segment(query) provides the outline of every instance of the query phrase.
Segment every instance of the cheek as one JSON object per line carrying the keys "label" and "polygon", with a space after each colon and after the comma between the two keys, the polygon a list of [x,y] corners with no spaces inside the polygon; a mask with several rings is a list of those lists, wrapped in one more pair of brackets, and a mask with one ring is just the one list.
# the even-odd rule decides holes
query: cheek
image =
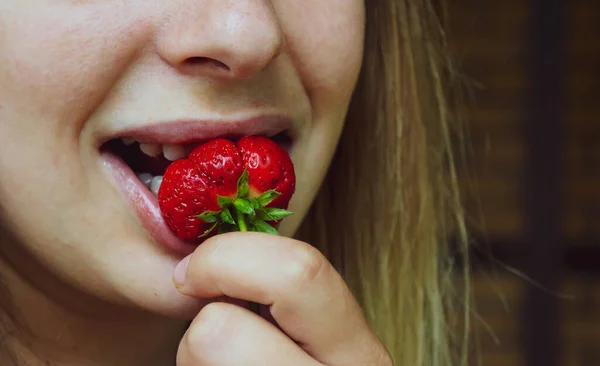
{"label": "cheek", "polygon": [[0,119],[22,125],[23,132],[30,136],[32,132],[49,139],[63,139],[66,135],[76,138],[86,118],[109,91],[111,87],[125,69],[137,50],[133,45],[142,43],[144,22],[132,20],[133,15],[127,16],[128,9],[118,3],[127,3],[108,0],[105,5],[98,3],[75,5],[67,1],[15,0],[2,0],[0,4],[0,97],[3,107],[0,111]]}
{"label": "cheek", "polygon": [[0,203],[5,215],[29,227],[55,229],[60,226],[59,219],[85,204],[95,181],[90,164],[93,146],[82,131],[87,118],[110,91],[111,87],[125,70],[148,34],[148,22],[133,18],[134,4],[125,9],[123,1],[87,2],[76,5],[69,1],[15,0],[0,0],[0,172]]}
{"label": "cheek", "polygon": [[365,18],[364,2],[360,0],[306,0],[299,2],[282,0],[275,2],[282,19],[282,25],[286,34],[286,42],[296,67],[311,98],[319,96],[317,103],[324,102],[345,102],[351,94],[357,80],[362,61]]}
{"label": "cheek", "polygon": [[309,131],[305,131],[306,138],[300,139],[294,159],[297,171],[297,192],[292,200],[291,207],[296,214],[282,223],[281,231],[287,235],[292,235],[300,224],[320,186],[335,150],[336,142],[342,129],[349,102],[358,78],[362,62],[365,14],[364,3],[359,0],[306,0],[302,1],[276,0],[274,2],[281,17],[286,37],[286,45],[310,102],[312,118]]}

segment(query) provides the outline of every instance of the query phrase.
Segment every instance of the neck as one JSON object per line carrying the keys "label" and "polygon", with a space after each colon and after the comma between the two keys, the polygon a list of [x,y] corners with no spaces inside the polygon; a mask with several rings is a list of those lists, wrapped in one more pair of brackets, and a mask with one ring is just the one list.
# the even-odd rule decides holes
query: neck
{"label": "neck", "polygon": [[47,366],[170,366],[175,364],[177,348],[186,326],[186,322],[167,318],[107,304],[96,306],[83,312],[79,309],[69,308],[54,301],[23,278],[0,258],[0,278],[4,284],[1,293],[9,295],[0,297],[0,364],[8,366],[16,365]]}

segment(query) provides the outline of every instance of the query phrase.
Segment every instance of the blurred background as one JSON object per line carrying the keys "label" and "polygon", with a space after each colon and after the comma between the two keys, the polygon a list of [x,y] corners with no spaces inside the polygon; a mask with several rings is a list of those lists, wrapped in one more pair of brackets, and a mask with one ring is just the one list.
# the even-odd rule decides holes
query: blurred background
{"label": "blurred background", "polygon": [[473,365],[494,366],[600,366],[600,0],[453,0],[447,2],[451,26],[449,36],[455,49],[456,64],[469,79],[467,120],[472,148],[469,171],[460,177],[470,217],[470,229],[476,237],[473,248],[474,292],[479,316],[474,325],[481,354],[473,354]]}

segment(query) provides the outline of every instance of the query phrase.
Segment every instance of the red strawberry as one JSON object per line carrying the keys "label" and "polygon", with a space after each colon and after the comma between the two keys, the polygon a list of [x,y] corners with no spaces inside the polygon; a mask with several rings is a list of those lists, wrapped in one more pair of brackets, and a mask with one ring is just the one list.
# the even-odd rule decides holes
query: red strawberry
{"label": "red strawberry", "polygon": [[[282,194],[273,200],[268,206],[286,209],[295,190],[295,175],[292,163],[286,151],[278,145],[270,140],[264,138],[254,137],[247,137],[240,140],[237,145],[241,153],[244,167],[248,171],[249,177],[250,193],[250,197],[257,197],[271,189]],[[265,140],[270,141],[265,144]]]}
{"label": "red strawberry", "polygon": [[257,136],[247,136],[235,143],[223,138],[210,141],[195,148],[187,159],[181,159],[171,164],[166,170],[158,196],[159,205],[164,219],[172,231],[179,237],[188,242],[199,243],[207,237],[219,232],[238,231],[259,231],[277,234],[276,226],[280,220],[292,213],[286,210],[295,189],[295,175],[292,162],[285,150],[268,138]]}

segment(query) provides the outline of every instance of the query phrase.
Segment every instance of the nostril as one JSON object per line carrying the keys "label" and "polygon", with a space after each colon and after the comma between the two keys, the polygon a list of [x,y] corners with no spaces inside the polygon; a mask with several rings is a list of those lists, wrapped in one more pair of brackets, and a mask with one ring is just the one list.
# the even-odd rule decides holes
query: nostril
{"label": "nostril", "polygon": [[186,64],[193,66],[206,66],[220,70],[228,72],[232,70],[224,63],[214,59],[205,57],[191,57],[186,60]]}

